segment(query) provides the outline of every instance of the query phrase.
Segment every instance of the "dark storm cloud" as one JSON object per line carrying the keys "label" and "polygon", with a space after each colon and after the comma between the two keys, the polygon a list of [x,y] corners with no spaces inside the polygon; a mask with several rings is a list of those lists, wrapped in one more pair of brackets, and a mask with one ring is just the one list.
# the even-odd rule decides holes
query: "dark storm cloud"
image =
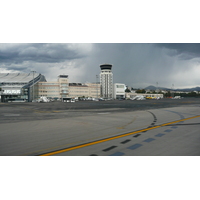
{"label": "dark storm cloud", "polygon": [[25,61],[30,61],[43,63],[57,63],[62,62],[66,60],[78,59],[84,57],[85,55],[84,53],[79,51],[79,49],[73,48],[74,47],[67,44],[18,44],[20,45],[15,44],[10,46],[9,45],[6,47],[2,47],[2,44],[0,44],[0,63],[5,63],[10,64],[8,63],[13,63],[17,64],[22,63]]}
{"label": "dark storm cloud", "polygon": [[27,67],[21,67],[13,66],[15,67],[10,67],[9,70],[17,71],[16,70],[18,71],[25,72],[27,71]]}
{"label": "dark storm cloud", "polygon": [[130,43],[106,43],[66,44],[62,44],[0,44],[0,65],[1,71],[11,70],[21,72],[29,72],[34,70],[45,75],[48,81],[53,80],[60,74],[68,74],[71,82],[96,82],[96,75],[100,74],[100,64],[108,63],[113,65],[112,69],[115,83],[124,83],[129,86],[136,87],[145,87],[159,83],[159,86],[170,87],[173,83],[176,87],[181,86],[197,85],[199,83],[199,79],[198,75],[200,72],[199,62],[200,64],[200,58],[198,58],[200,48],[200,44],[174,44]]}
{"label": "dark storm cloud", "polygon": [[164,48],[162,47],[173,50],[174,54],[179,55],[181,54],[181,58],[184,59],[191,59],[196,57],[200,57],[200,43],[160,43],[155,45],[161,48]]}
{"label": "dark storm cloud", "polygon": [[[176,47],[167,48],[162,45],[155,44],[149,43],[150,44],[144,43],[102,43],[98,44],[93,44],[93,50],[90,55],[90,56],[82,60],[87,66],[88,71],[83,71],[83,77],[88,78],[84,80],[95,79],[95,74],[98,74],[100,71],[99,65],[105,63],[114,64],[112,69],[115,83],[124,83],[129,86],[136,87],[146,87],[150,85],[155,85],[158,81],[159,86],[170,87],[173,83],[176,87],[186,85],[194,85],[196,71],[198,71],[198,59],[194,59],[188,60],[182,58],[182,56],[186,57],[189,53],[188,54],[183,50],[179,52],[174,48]],[[184,54],[180,52],[185,52]]]}

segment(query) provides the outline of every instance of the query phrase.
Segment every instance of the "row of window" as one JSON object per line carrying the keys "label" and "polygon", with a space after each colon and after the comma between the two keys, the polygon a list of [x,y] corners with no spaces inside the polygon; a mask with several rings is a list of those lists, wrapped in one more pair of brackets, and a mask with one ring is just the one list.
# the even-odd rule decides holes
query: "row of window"
{"label": "row of window", "polygon": [[48,95],[48,97],[59,97],[60,95],[59,94],[55,95],[56,94],[50,94],[52,95]]}
{"label": "row of window", "polygon": [[[48,95],[43,95],[45,94],[41,95],[41,96],[48,97],[58,97],[58,99],[60,95],[53,95],[55,94]],[[39,97],[38,96],[38,98],[39,98]]]}
{"label": "row of window", "polygon": [[66,89],[70,88],[66,86],[68,85],[61,86],[60,88],[59,84],[57,87],[53,86],[43,87],[39,87],[39,89],[55,89],[59,90],[60,89]]}
{"label": "row of window", "polygon": [[110,71],[103,71],[100,73],[113,73]]}
{"label": "row of window", "polygon": [[59,83],[39,83],[39,85],[59,85]]}
{"label": "row of window", "polygon": [[70,91],[70,93],[88,93],[88,91]]}
{"label": "row of window", "polygon": [[51,93],[59,93],[59,91],[47,91],[43,90],[45,91],[39,91],[39,93],[48,93],[46,92]]}
{"label": "row of window", "polygon": [[41,87],[38,89],[59,89],[59,87]]}
{"label": "row of window", "polygon": [[116,85],[116,88],[124,88],[124,85]]}

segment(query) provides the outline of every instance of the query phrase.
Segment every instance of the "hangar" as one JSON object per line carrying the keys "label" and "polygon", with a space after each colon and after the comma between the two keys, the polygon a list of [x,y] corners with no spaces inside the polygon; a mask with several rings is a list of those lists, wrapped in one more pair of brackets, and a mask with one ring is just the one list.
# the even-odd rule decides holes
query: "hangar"
{"label": "hangar", "polygon": [[46,82],[46,80],[45,76],[40,74],[33,71],[34,72],[26,73],[0,73],[0,89],[1,87],[0,96],[0,101],[2,102],[15,101],[26,101],[30,102],[34,100],[34,96],[36,88],[33,87],[39,82]]}

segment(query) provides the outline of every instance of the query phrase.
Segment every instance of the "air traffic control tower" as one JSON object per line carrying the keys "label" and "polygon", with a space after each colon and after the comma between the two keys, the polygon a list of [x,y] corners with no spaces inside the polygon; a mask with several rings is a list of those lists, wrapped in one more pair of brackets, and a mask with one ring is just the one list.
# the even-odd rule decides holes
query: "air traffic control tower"
{"label": "air traffic control tower", "polygon": [[113,74],[111,70],[112,69],[112,65],[110,64],[103,64],[101,65],[100,66],[101,70],[100,77],[101,93],[101,96],[104,98],[109,98],[107,99],[113,98]]}

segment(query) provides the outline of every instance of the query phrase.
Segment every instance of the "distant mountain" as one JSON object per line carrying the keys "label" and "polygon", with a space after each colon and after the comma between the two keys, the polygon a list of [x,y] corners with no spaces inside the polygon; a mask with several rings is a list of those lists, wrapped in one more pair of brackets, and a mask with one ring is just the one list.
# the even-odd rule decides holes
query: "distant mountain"
{"label": "distant mountain", "polygon": [[[178,89],[172,89],[175,91],[182,91],[187,92],[196,91],[200,91],[200,87],[196,86],[198,87],[192,88]],[[170,88],[160,87],[156,87],[151,85],[143,89],[148,90],[149,89],[150,90],[154,90],[158,89],[165,90],[173,90]]]}
{"label": "distant mountain", "polygon": [[162,87],[156,87],[151,85],[143,89],[148,90],[146,89],[153,90],[159,89],[162,90],[170,90],[168,88]]}
{"label": "distant mountain", "polygon": [[194,91],[200,91],[200,87],[197,87],[193,88],[189,88],[181,89],[177,89],[177,91],[183,91],[187,92]]}
{"label": "distant mountain", "polygon": [[156,90],[156,87],[151,85],[143,89],[148,90],[148,89],[151,90]]}

